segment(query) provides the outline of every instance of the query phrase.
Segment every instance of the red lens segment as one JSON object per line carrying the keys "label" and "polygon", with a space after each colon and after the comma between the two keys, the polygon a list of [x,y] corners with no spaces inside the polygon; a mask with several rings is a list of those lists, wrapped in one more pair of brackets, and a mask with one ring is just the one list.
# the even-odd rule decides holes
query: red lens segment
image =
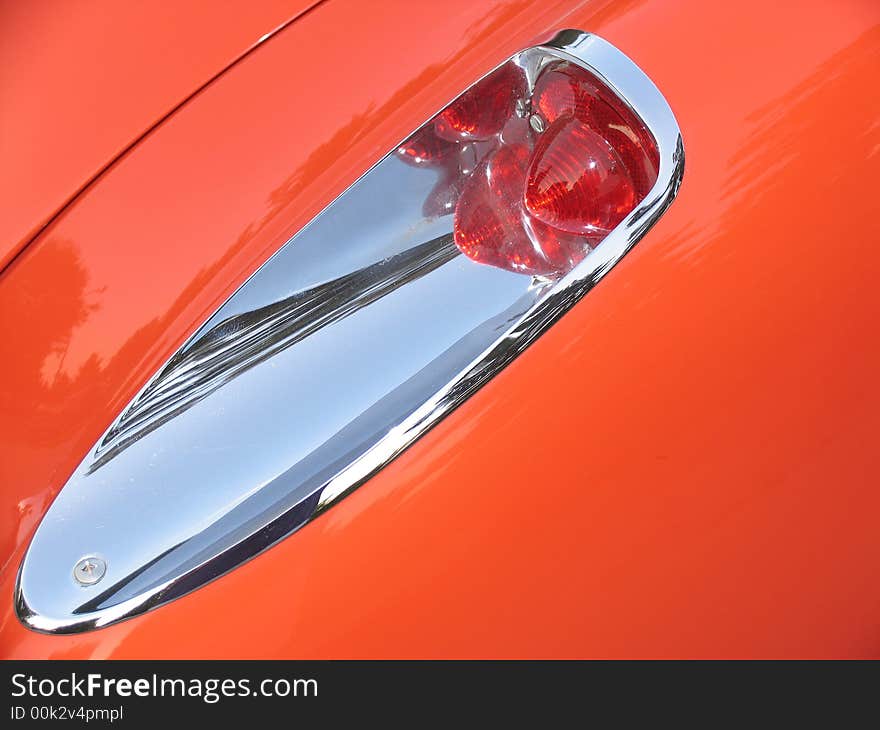
{"label": "red lens segment", "polygon": [[570,232],[591,235],[608,234],[632,209],[637,199],[633,181],[624,163],[609,142],[575,116],[564,115],[550,125],[537,143],[527,176],[525,191],[525,204],[527,211],[546,224]]}
{"label": "red lens segment", "polygon": [[452,141],[485,140],[499,133],[513,113],[517,99],[524,98],[526,84],[524,72],[516,64],[508,63],[478,83],[440,113],[435,122],[435,130],[440,137]]}
{"label": "red lens segment", "polygon": [[456,153],[457,145],[436,135],[433,127],[429,125],[422,128],[415,133],[398,148],[397,153],[402,160],[414,165],[424,165],[431,166],[439,163]]}
{"label": "red lens segment", "polygon": [[541,117],[546,130],[538,144],[529,171],[525,196],[526,210],[542,221],[569,231],[597,234],[610,232],[647,194],[656,180],[659,162],[655,141],[629,108],[594,76],[581,68],[565,61],[546,68],[537,81],[533,96],[533,106]]}
{"label": "red lens segment", "polygon": [[581,237],[556,229],[526,215],[522,207],[522,190],[531,151],[527,145],[505,145],[488,155],[469,179],[456,206],[454,226],[455,241],[464,254],[478,262],[533,275],[546,275],[563,273],[569,270],[581,260],[588,249]]}
{"label": "red lens segment", "polygon": [[508,145],[499,148],[484,159],[469,179],[456,206],[454,225],[455,241],[464,254],[478,262],[529,273],[540,273],[545,264],[522,225],[520,216],[522,185],[530,154],[529,148],[522,145]]}

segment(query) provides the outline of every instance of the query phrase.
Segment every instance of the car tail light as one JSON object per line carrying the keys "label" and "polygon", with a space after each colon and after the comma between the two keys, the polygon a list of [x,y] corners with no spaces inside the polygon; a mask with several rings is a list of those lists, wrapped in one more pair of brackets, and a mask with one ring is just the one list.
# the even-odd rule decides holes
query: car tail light
{"label": "car tail light", "polygon": [[465,255],[477,262],[539,276],[558,277],[570,271],[647,195],[657,178],[659,160],[656,141],[636,114],[592,73],[574,63],[557,59],[537,69],[531,91],[523,68],[513,59],[488,75],[409,138],[397,151],[405,161],[444,168],[444,173],[424,209],[427,214],[442,215],[454,211],[455,243]]}
{"label": "car tail light", "polygon": [[20,568],[15,605],[24,624],[39,630],[66,633],[104,626],[176,598],[220,575],[296,530],[370,477],[518,355],[590,289],[640,239],[674,199],[683,171],[683,150],[678,127],[668,105],[649,79],[616,49],[595,36],[566,30],[547,44],[522,51],[472,86],[398,145],[278,251],[195,332],[115,418],[71,476],[41,522]]}

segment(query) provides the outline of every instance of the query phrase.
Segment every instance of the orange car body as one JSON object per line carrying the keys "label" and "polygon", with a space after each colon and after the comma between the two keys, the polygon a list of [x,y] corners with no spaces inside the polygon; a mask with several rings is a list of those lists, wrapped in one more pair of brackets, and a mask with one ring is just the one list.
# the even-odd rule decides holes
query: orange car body
{"label": "orange car body", "polygon": [[[431,10],[402,0],[329,0],[210,11],[212,32],[199,32],[207,12],[196,6],[171,19],[127,5],[114,11],[113,34],[84,23],[81,36],[59,30],[81,10],[70,3],[34,24],[4,24],[3,127],[31,140],[18,146],[5,131],[0,283],[0,512],[0,655],[31,658],[246,657],[876,657],[880,654],[880,539],[880,377],[880,221],[875,200],[880,170],[880,7],[874,2],[547,1],[447,0]],[[517,51],[571,26],[599,34],[627,54],[651,77],[675,111],[684,139],[688,166],[678,198],[657,225],[601,283],[509,367],[353,495],[259,557],[179,600],[109,628],[73,636],[38,635],[17,621],[12,599],[17,569],[39,520],[82,456],[153,372],[269,255],[398,142],[476,79]],[[9,3],[2,14],[40,12]]]}

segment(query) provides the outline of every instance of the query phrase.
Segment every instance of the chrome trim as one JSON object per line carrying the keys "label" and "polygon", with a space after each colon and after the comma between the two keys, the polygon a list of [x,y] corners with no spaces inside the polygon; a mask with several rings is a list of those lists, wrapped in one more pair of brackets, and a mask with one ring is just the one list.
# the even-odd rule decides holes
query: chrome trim
{"label": "chrome trim", "polygon": [[[126,407],[78,467],[44,517],[21,566],[16,587],[16,608],[22,623],[39,632],[71,633],[103,627],[168,602],[223,574],[295,531],[359,486],[493,377],[586,294],[647,231],[671,203],[683,178],[683,142],[672,111],[651,81],[623,54],[596,36],[568,29],[544,45],[513,56],[533,81],[542,64],[559,57],[591,69],[630,106],[655,136],[660,153],[659,178],[647,197],[571,272],[558,281],[535,279],[470,262],[453,245],[449,218],[395,218],[395,211],[408,210],[434,183],[387,155],[263,265],[180,349]],[[100,553],[107,572],[98,585],[74,580],[71,569],[82,557]],[[419,307],[432,331],[420,332]],[[383,193],[380,216],[370,206]],[[337,388],[341,406],[325,396]],[[403,333],[388,331],[400,321]]]}

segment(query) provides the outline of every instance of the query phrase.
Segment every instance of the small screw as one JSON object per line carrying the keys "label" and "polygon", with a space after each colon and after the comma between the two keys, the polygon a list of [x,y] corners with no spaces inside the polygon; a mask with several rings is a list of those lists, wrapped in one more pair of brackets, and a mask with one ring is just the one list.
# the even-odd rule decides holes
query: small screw
{"label": "small screw", "polygon": [[73,571],[74,579],[81,585],[87,586],[96,584],[103,578],[106,573],[107,567],[106,561],[94,556],[89,556],[82,559],[75,564]]}
{"label": "small screw", "polygon": [[545,122],[538,114],[534,114],[530,117],[529,122],[532,128],[535,132],[540,134],[545,130],[546,126]]}

